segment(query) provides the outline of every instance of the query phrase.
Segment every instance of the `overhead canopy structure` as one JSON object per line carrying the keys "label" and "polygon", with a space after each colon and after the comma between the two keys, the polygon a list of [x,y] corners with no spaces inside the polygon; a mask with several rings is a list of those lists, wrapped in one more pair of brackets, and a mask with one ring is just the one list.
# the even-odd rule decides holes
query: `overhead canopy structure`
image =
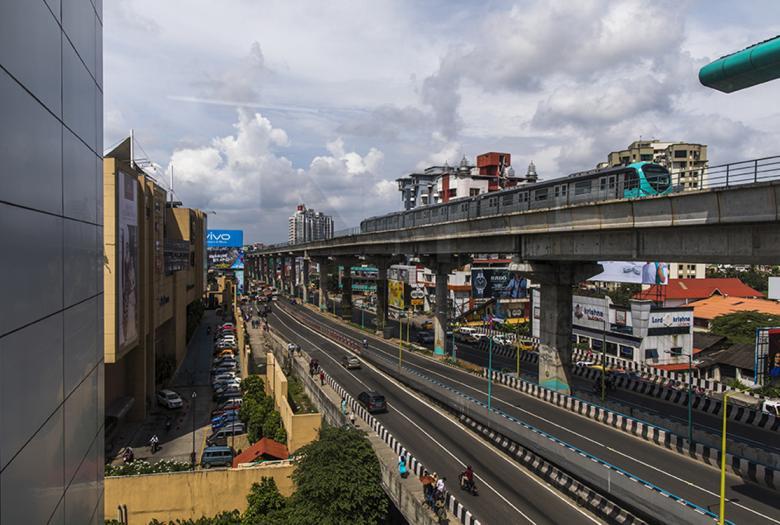
{"label": "overhead canopy structure", "polygon": [[737,52],[720,58],[703,67],[699,73],[699,80],[705,86],[727,93],[736,91],[772,80],[780,78],[780,35]]}

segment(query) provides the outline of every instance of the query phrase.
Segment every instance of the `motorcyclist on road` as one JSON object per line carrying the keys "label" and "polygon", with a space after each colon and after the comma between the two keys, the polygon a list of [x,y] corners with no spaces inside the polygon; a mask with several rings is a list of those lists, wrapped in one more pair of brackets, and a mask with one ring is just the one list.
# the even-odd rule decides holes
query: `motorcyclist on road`
{"label": "motorcyclist on road", "polygon": [[474,486],[473,475],[473,470],[471,465],[467,465],[466,470],[462,473],[461,478],[461,487],[466,490],[473,491]]}
{"label": "motorcyclist on road", "polygon": [[368,348],[368,341],[365,337],[362,342],[363,348],[365,350],[369,349]]}
{"label": "motorcyclist on road", "polygon": [[150,440],[150,446],[152,453],[155,453],[158,449],[159,445],[159,438],[155,435],[153,435]]}

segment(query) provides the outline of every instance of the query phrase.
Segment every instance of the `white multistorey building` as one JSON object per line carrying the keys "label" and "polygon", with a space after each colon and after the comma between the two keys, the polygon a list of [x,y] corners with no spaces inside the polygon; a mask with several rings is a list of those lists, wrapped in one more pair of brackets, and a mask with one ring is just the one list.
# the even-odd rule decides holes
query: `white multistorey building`
{"label": "white multistorey building", "polygon": [[[643,161],[656,163],[666,167],[672,175],[673,184],[683,191],[693,191],[707,186],[707,145],[682,142],[661,141],[653,139],[634,141],[625,150],[615,151],[608,154],[608,161],[599,166],[619,166]],[[701,279],[706,277],[704,264],[695,264],[670,262],[670,278],[697,278]]]}
{"label": "white multistorey building", "polygon": [[333,218],[320,212],[316,212],[312,209],[307,209],[305,205],[300,204],[293,215],[289,219],[289,228],[288,239],[291,244],[301,243],[332,238],[334,231]]}

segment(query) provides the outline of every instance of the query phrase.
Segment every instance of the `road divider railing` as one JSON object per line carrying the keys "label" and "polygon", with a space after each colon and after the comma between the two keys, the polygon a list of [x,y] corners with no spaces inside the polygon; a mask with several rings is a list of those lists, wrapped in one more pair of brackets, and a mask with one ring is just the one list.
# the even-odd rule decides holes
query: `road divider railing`
{"label": "road divider railing", "polygon": [[[343,398],[347,401],[348,407],[359,417],[393,450],[398,457],[402,456],[406,458],[407,468],[418,477],[432,473],[403,446],[384,426],[359,403],[355,400],[353,396],[329,374],[323,370],[326,382]],[[450,492],[446,490],[445,499],[445,507],[464,525],[481,525],[480,521]],[[331,330],[329,336],[335,342],[343,342],[348,343],[349,339]],[[309,325],[306,321],[297,317],[291,312],[284,310],[302,323]],[[306,359],[310,361],[311,357],[308,352],[301,350]],[[282,334],[277,334],[280,338]],[[349,346],[354,347],[354,343]]]}
{"label": "road divider railing", "polygon": [[[625,374],[618,374],[615,387],[687,407],[687,384],[688,378],[683,375],[642,365],[612,356],[606,356],[606,364],[635,374],[635,378]],[[780,418],[756,409],[731,404],[728,409],[727,417],[731,420],[744,424],[767,430],[780,431]],[[692,409],[718,416],[722,414],[722,401],[708,395],[698,394],[693,392]],[[694,377],[691,381],[691,386],[705,391],[717,393],[733,389],[719,382]],[[590,379],[600,378],[601,370],[574,364],[571,369],[575,375]],[[591,360],[598,364],[601,360],[600,355],[574,349],[572,356],[573,363]],[[495,345],[492,350],[495,355],[516,359],[516,347]],[[533,351],[520,351],[520,361],[533,364],[538,363],[538,353]],[[682,388],[671,388],[665,385],[670,379],[681,383]],[[482,341],[476,347],[483,351],[488,352],[488,342]],[[751,394],[756,400],[764,397]]]}
{"label": "road divider railing", "polygon": [[[688,439],[661,427],[581,399],[551,390],[525,380],[494,371],[493,378],[496,382],[606,425],[667,449],[700,461],[715,468],[719,468],[721,455],[719,448],[696,443],[691,447]],[[731,453],[726,454],[727,464],[733,473],[745,480],[777,490],[780,473],[774,468]],[[483,374],[487,378],[487,370]]]}
{"label": "road divider railing", "polygon": [[[454,413],[459,417],[464,416],[507,438],[572,477],[572,479],[593,490],[608,500],[617,502],[621,508],[641,520],[650,523],[671,523],[710,524],[717,520],[717,515],[708,510],[671,493],[626,471],[495,408],[488,410],[483,402],[406,366],[399,367],[397,362],[372,352],[366,352],[361,356],[386,374],[397,379],[414,390],[423,394]],[[306,326],[326,337],[335,331],[295,312],[287,312]],[[355,340],[344,346],[350,349],[355,346]]]}

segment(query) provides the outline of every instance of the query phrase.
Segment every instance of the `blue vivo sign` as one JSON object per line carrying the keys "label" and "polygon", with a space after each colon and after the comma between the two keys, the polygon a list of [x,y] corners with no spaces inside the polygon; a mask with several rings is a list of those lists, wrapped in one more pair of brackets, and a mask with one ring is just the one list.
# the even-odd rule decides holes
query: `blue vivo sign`
{"label": "blue vivo sign", "polygon": [[239,247],[243,246],[243,230],[207,230],[207,247]]}

